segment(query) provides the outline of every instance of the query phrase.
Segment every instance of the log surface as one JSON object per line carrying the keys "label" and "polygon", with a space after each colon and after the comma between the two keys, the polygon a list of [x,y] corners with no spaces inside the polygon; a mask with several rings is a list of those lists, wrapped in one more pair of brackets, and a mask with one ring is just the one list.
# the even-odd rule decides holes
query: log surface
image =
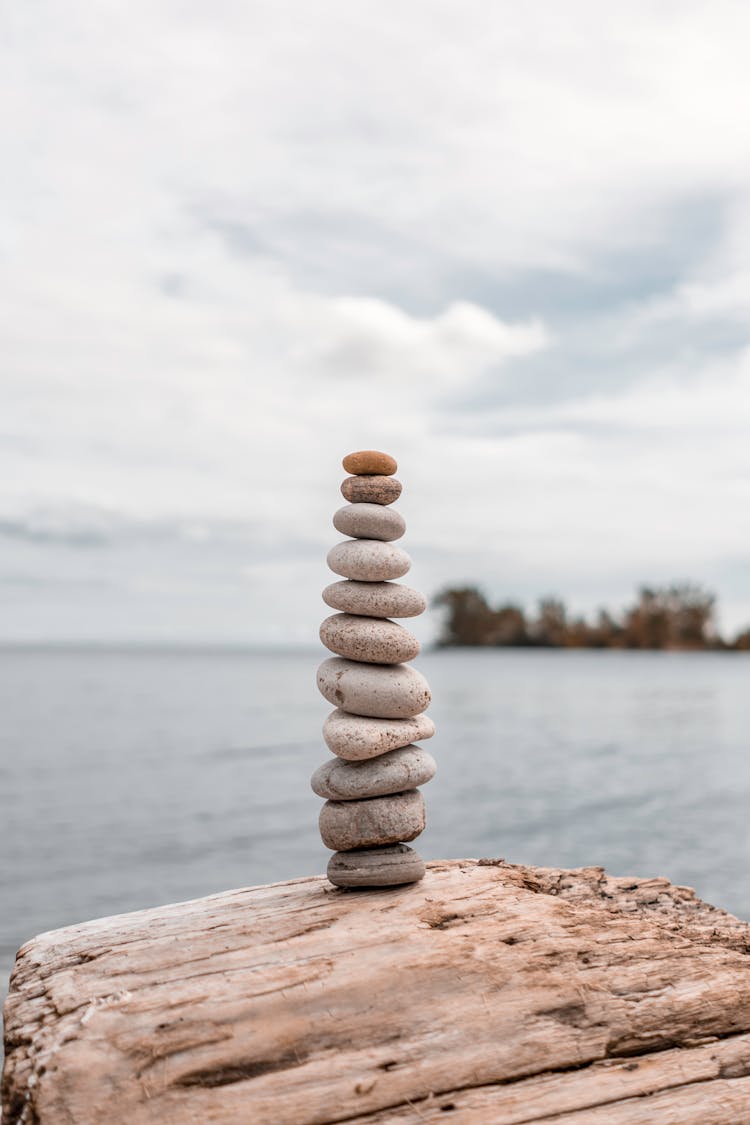
{"label": "log surface", "polygon": [[750,1121],[750,927],[664,879],[611,879],[599,868],[564,871],[469,860],[432,863],[423,882],[408,888],[351,892],[334,889],[322,878],[308,878],[97,921],[42,935],[27,943],[19,953],[5,1010],[6,1059],[3,1086],[4,1125],[46,1125],[260,1123],[295,1125],[414,1123],[518,1125],[541,1121],[564,1125],[725,1125]]}

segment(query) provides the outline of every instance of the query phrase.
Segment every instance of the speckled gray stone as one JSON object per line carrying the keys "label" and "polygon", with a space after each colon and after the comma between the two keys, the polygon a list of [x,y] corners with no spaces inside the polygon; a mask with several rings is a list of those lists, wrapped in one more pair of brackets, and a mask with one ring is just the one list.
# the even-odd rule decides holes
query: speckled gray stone
{"label": "speckled gray stone", "polygon": [[380,664],[398,664],[412,659],[418,655],[420,648],[418,640],[404,627],[390,620],[340,613],[326,618],[320,627],[319,633],[322,643],[331,651],[343,657],[362,662]]}
{"label": "speckled gray stone", "polygon": [[364,538],[392,542],[402,537],[406,528],[405,521],[399,512],[393,508],[381,505],[368,503],[356,503],[345,505],[333,515],[333,525],[341,534],[355,538]]}
{"label": "speckled gray stone", "polygon": [[423,747],[409,745],[365,761],[353,762],[335,758],[318,767],[311,779],[311,787],[318,796],[332,800],[356,800],[401,792],[416,788],[430,781],[435,774],[437,768],[433,757]]}
{"label": "speckled gray stone", "polygon": [[386,719],[353,715],[337,708],[329,714],[323,726],[323,737],[330,751],[348,761],[361,761],[381,755],[393,749],[432,737],[435,732],[434,723],[428,715],[422,714],[406,719]]}
{"label": "speckled gray stone", "polygon": [[379,540],[363,539],[353,539],[337,544],[328,552],[327,561],[329,568],[343,577],[363,581],[382,581],[403,576],[410,569],[411,559],[403,549]]}
{"label": "speckled gray stone", "polygon": [[425,876],[425,865],[418,853],[404,843],[370,849],[359,849],[346,852],[336,852],[329,860],[327,871],[328,878],[334,885],[344,888],[387,887],[417,882]]}
{"label": "speckled gray stone", "polygon": [[423,593],[401,584],[392,582],[362,582],[354,580],[347,580],[333,583],[323,590],[323,600],[332,608],[343,612],[364,616],[387,618],[401,618],[418,616],[425,610],[427,603]]}
{"label": "speckled gray stone", "polygon": [[398,794],[353,801],[327,801],[321,810],[319,820],[320,832],[324,845],[334,851],[342,851],[410,841],[421,833],[425,826],[425,807],[422,795],[417,789]]}
{"label": "speckled gray stone", "polygon": [[317,672],[318,689],[328,701],[351,714],[385,718],[409,718],[419,714],[429,706],[431,696],[427,680],[415,669],[405,663],[391,666],[367,664],[333,656],[322,663]]}
{"label": "speckled gray stone", "polygon": [[345,499],[352,503],[370,503],[388,505],[396,501],[402,492],[402,483],[393,476],[377,475],[369,476],[349,476],[341,483],[341,492]]}

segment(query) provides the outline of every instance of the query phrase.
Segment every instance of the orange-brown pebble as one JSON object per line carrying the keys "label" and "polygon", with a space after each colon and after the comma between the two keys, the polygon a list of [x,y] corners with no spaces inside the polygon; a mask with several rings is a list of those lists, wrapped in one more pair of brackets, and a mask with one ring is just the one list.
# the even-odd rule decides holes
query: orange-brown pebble
{"label": "orange-brown pebble", "polygon": [[341,492],[345,499],[353,503],[368,503],[386,505],[393,503],[400,495],[402,488],[401,482],[394,477],[376,476],[349,476],[341,483]]}
{"label": "orange-brown pebble", "polygon": [[397,471],[397,463],[394,458],[383,452],[372,450],[356,451],[344,457],[342,464],[344,469],[352,475],[369,475],[390,476]]}

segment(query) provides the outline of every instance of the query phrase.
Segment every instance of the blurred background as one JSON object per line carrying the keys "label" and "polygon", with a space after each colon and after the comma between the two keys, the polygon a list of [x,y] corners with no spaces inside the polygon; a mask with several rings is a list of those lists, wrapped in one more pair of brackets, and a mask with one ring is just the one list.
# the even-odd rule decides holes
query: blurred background
{"label": "blurred background", "polygon": [[[37,932],[86,918],[324,870],[309,772],[327,755],[318,731],[328,708],[314,688],[328,551],[344,453],[381,447],[398,458],[411,584],[444,601],[412,626],[426,649],[417,662],[433,685],[439,775],[426,791],[429,826],[419,846],[426,856],[492,855],[550,865],[606,864],[615,874],[665,875],[748,917],[750,664],[742,638],[750,622],[750,148],[747,137],[749,7],[739,3],[446,3],[244,2],[70,4],[9,7],[0,38],[3,167],[0,230],[0,994],[18,944]],[[467,633],[457,612],[479,598],[483,628]]]}

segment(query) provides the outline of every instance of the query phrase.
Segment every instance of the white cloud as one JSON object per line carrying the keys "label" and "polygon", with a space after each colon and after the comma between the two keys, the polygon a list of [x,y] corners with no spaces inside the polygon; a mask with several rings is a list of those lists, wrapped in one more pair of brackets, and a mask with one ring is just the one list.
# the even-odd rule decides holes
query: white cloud
{"label": "white cloud", "polygon": [[[391,448],[403,464],[416,581],[428,587],[470,577],[521,597],[553,587],[582,604],[624,596],[639,579],[688,575],[717,584],[732,622],[750,614],[743,578],[747,511],[749,158],[745,141],[747,6],[727,0],[714,5],[484,4],[319,4],[153,6],[15,7],[0,56],[7,93],[2,129],[7,220],[0,227],[2,319],[0,520],[15,528],[1,578],[34,581],[36,593],[9,602],[4,627],[9,634],[135,631],[233,637],[307,636],[320,607],[310,598],[330,530],[340,456],[355,445]],[[64,541],[87,533],[107,539],[99,548]],[[158,615],[152,599],[174,590]],[[88,603],[84,578],[101,583]]]}

